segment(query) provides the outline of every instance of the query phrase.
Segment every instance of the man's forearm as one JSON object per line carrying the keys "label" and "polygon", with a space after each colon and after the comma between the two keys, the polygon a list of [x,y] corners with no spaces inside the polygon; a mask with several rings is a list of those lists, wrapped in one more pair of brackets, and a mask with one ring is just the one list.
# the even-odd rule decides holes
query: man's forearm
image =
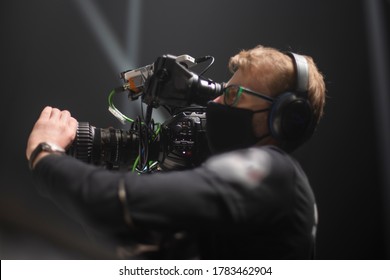
{"label": "man's forearm", "polygon": [[126,230],[126,226],[123,220],[123,210],[118,197],[118,189],[119,181],[122,175],[88,165],[68,156],[47,155],[37,162],[33,171],[33,175],[40,192],[52,200],[69,215],[80,222],[95,227],[114,232]]}

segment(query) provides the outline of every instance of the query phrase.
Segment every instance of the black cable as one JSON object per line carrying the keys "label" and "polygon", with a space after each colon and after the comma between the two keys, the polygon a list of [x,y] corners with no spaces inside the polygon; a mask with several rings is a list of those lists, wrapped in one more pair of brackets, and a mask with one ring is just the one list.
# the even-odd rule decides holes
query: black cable
{"label": "black cable", "polygon": [[208,60],[212,60],[211,61],[207,67],[198,75],[201,76],[207,72],[214,63],[215,59],[213,56],[205,56],[203,57],[198,58],[194,61],[196,61],[196,63],[200,63],[204,62]]}

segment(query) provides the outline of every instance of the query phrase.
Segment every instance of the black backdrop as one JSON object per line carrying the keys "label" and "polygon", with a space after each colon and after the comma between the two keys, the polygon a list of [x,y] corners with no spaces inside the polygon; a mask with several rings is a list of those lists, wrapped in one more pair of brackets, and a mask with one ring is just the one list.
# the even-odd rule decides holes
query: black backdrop
{"label": "black backdrop", "polygon": [[[226,81],[229,75],[226,65],[229,57],[242,49],[261,44],[312,55],[326,78],[328,94],[325,116],[316,134],[310,142],[295,154],[309,175],[318,201],[320,220],[317,255],[321,259],[378,259],[389,258],[390,253],[386,248],[386,227],[389,220],[385,206],[390,201],[383,199],[388,191],[385,182],[378,138],[381,134],[377,125],[375,98],[376,92],[372,90],[370,50],[372,50],[365,1],[276,0],[272,1],[244,0],[200,0],[196,1],[166,0],[119,1],[3,0],[0,5],[1,116],[2,134],[1,140],[0,235],[0,259],[60,259],[110,257],[90,240],[78,224],[62,213],[57,207],[37,193],[25,160],[25,144],[29,133],[43,106],[48,105],[70,110],[79,121],[88,121],[99,127],[115,126],[119,128],[121,124],[108,113],[106,99],[110,90],[119,85],[118,72],[127,68],[152,63],[157,56],[167,53],[179,55],[185,53],[196,57],[209,54],[216,57],[216,64],[207,75],[217,81]],[[138,109],[124,98],[122,108],[135,116]],[[388,16],[389,3],[385,0],[381,2]]]}

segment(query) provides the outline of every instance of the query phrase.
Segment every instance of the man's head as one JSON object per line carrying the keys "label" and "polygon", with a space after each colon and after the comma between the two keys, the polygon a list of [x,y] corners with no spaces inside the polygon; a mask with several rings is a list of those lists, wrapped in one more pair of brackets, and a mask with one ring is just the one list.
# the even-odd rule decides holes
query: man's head
{"label": "man's head", "polygon": [[[224,114],[225,119],[230,110],[236,118],[236,122],[230,123],[230,137],[233,136],[231,142],[237,142],[235,146],[233,145],[232,149],[248,146],[249,143],[260,145],[272,144],[283,147],[287,147],[289,143],[284,143],[274,135],[273,131],[270,131],[269,113],[272,106],[276,104],[275,100],[287,92],[294,92],[297,86],[297,68],[291,55],[280,52],[278,50],[261,46],[258,46],[250,50],[242,51],[230,59],[229,67],[233,74],[231,78],[225,86],[224,94],[215,99],[209,114],[211,116]],[[303,56],[307,62],[308,74],[307,92],[304,99],[310,108],[312,126],[315,126],[321,118],[325,101],[325,86],[323,78],[313,61],[309,56]],[[250,126],[247,137],[244,137],[244,129],[247,129],[240,118],[246,115],[244,118],[247,123],[250,117],[251,128]],[[212,136],[218,134],[212,132],[210,128],[215,128],[216,124],[211,124],[209,131]],[[223,118],[219,117],[219,123],[223,123]],[[304,141],[298,143],[294,143],[294,148]],[[223,150],[227,150],[229,144],[226,144]],[[222,129],[226,132],[228,128]],[[208,115],[208,125],[210,121]]]}

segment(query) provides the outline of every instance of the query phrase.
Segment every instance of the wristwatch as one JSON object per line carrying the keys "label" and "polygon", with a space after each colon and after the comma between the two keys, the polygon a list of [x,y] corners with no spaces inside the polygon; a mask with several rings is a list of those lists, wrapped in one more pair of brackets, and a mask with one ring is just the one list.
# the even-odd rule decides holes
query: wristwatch
{"label": "wristwatch", "polygon": [[31,170],[33,169],[33,165],[37,157],[40,153],[44,151],[46,152],[58,154],[65,154],[65,150],[57,145],[45,142],[42,142],[35,148],[31,154],[29,161],[29,166]]}

